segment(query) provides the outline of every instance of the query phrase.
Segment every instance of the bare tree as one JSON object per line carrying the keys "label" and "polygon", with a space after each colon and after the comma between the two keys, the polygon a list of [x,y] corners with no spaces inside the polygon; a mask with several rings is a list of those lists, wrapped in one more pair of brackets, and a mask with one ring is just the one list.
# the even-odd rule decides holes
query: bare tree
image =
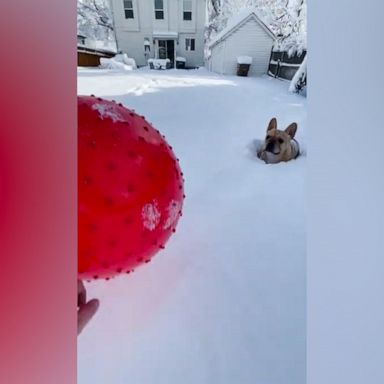
{"label": "bare tree", "polygon": [[78,31],[91,37],[96,39],[107,40],[114,40],[114,28],[112,14],[109,1],[107,0],[78,0],[77,5],[77,17]]}
{"label": "bare tree", "polygon": [[306,47],[306,39],[307,25],[306,20],[307,16],[306,11],[306,0],[287,0],[280,26],[280,37],[278,43],[278,47],[292,53],[296,52],[301,53]]}

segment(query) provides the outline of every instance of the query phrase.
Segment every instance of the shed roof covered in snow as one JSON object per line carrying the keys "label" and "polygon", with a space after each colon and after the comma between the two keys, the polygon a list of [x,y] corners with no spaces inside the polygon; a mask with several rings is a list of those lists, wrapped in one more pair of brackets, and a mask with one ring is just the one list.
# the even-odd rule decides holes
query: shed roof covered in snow
{"label": "shed roof covered in snow", "polygon": [[209,44],[210,49],[211,48],[221,41],[225,39],[229,35],[241,27],[245,23],[252,18],[261,26],[270,37],[274,40],[277,38],[270,28],[266,25],[258,14],[256,10],[252,9],[248,9],[241,12],[237,15],[230,19],[229,20],[226,27],[218,34],[214,38]]}

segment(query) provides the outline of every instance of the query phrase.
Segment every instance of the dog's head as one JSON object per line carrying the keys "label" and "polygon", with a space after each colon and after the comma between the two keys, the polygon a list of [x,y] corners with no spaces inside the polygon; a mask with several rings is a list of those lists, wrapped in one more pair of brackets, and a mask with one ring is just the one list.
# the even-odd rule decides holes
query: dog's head
{"label": "dog's head", "polygon": [[297,127],[296,123],[291,124],[283,131],[277,129],[277,122],[276,118],[272,118],[268,126],[264,143],[264,151],[268,152],[276,156],[281,156],[288,151],[290,151],[291,141],[294,137],[296,133]]}

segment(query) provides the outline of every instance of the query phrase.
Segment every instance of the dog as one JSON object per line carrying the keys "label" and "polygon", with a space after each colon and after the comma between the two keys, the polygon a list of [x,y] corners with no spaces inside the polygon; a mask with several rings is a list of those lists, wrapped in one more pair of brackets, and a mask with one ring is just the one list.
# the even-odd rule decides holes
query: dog
{"label": "dog", "polygon": [[300,150],[298,142],[294,139],[297,129],[297,123],[292,123],[283,131],[277,129],[277,122],[276,118],[272,118],[268,126],[265,140],[262,145],[257,154],[259,158],[268,164],[275,164],[281,162],[286,162],[297,158],[300,154]]}

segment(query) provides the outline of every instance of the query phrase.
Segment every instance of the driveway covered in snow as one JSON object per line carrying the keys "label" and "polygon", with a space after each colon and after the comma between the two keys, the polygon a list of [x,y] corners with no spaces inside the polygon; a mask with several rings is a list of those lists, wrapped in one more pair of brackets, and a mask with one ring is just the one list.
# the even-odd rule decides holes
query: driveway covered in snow
{"label": "driveway covered in snow", "polygon": [[181,70],[120,72],[94,69],[79,69],[78,94],[91,94],[120,102],[141,114],[163,133],[179,158],[184,173],[186,198],[184,212],[176,232],[163,251],[158,254],[150,264],[136,270],[133,275],[87,284],[89,296],[101,299],[100,311],[79,338],[78,360],[79,384],[305,384],[305,251],[306,247],[305,220],[305,156],[285,164],[265,165],[254,156],[254,140],[263,138],[269,119],[277,117],[281,130],[295,120],[298,124],[297,140],[305,148],[306,98],[288,93],[288,83],[270,78],[220,77],[203,69],[188,71]]}

